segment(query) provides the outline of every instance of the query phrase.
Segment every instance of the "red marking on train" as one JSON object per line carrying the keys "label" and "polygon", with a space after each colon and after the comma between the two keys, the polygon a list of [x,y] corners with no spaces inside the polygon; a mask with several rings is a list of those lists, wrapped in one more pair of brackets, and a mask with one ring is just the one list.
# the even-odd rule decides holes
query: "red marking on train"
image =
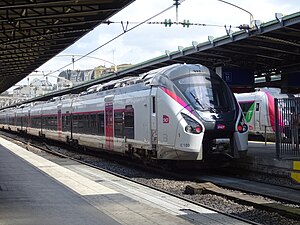
{"label": "red marking on train", "polygon": [[163,115],[163,123],[169,123],[169,117],[167,115]]}

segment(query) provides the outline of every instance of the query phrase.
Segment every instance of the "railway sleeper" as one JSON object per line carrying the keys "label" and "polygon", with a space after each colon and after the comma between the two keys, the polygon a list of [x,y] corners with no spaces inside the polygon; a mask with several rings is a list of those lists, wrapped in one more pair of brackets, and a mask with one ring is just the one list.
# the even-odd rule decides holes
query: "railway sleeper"
{"label": "railway sleeper", "polygon": [[284,205],[272,200],[268,200],[260,198],[255,196],[247,195],[241,193],[237,193],[221,188],[210,182],[203,182],[205,183],[200,183],[193,185],[187,185],[184,192],[186,194],[194,195],[195,194],[214,194],[225,197],[234,201],[237,202],[248,205],[253,206],[260,209],[278,213],[284,216],[294,219],[300,219],[300,209]]}

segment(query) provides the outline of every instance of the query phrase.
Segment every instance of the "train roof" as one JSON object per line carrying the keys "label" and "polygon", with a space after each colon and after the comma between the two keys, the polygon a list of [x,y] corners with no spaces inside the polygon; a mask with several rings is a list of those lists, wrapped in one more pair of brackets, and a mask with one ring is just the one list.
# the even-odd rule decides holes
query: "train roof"
{"label": "train roof", "polygon": [[281,90],[280,88],[268,87],[263,87],[261,88],[256,88],[255,90],[256,92],[260,91],[272,93],[277,94],[281,94]]}
{"label": "train roof", "polygon": [[207,73],[209,72],[209,69],[199,64],[175,64],[168,66],[157,69],[155,69],[139,75],[140,76],[130,76],[118,79],[112,80],[108,82],[92,86],[85,91],[80,93],[80,96],[88,95],[94,93],[98,92],[126,86],[135,84],[143,82],[147,85],[154,85],[159,83],[158,81],[160,76],[163,76],[174,79],[175,77],[193,73],[193,72],[198,73],[200,72]]}
{"label": "train roof", "polygon": [[267,95],[271,95],[274,98],[283,98],[294,97],[294,95],[281,93],[281,89],[279,88],[268,87],[264,87],[262,88],[258,88],[254,91],[256,92],[242,93],[236,93],[234,94],[238,101],[247,101],[254,100],[260,98],[262,98]]}
{"label": "train roof", "polygon": [[146,84],[152,85],[156,85],[160,83],[159,78],[160,76],[164,76],[168,78],[169,79],[176,79],[176,78],[184,75],[196,73],[199,74],[199,73],[208,74],[210,73],[208,68],[202,65],[198,64],[174,64],[172,65],[153,70],[150,71],[146,73],[140,75]]}
{"label": "train roof", "polygon": [[[195,73],[200,74],[198,73],[208,74],[209,70],[208,68],[199,64],[175,64],[168,66],[157,69],[155,69],[139,75],[140,76],[130,76],[122,78],[109,81],[105,83],[95,85],[90,87],[85,91],[80,93],[79,96],[83,96],[99,92],[116,88],[123,87],[143,82],[147,85],[157,85],[161,83],[159,78],[162,76],[172,79],[183,75]],[[49,100],[50,102],[54,101],[61,100],[68,98],[76,97],[77,95],[70,94],[60,97],[55,97]]]}

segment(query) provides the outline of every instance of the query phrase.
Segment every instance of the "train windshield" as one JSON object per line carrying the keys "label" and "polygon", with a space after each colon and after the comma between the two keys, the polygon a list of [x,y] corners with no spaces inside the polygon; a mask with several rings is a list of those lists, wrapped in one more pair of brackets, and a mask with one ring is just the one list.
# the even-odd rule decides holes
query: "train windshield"
{"label": "train windshield", "polygon": [[208,111],[217,113],[230,111],[234,109],[234,105],[232,100],[232,96],[228,88],[224,82],[218,77],[213,77],[208,74],[194,74],[188,76],[177,78],[179,79],[173,80],[175,84],[189,101],[193,106],[197,110],[204,111]]}

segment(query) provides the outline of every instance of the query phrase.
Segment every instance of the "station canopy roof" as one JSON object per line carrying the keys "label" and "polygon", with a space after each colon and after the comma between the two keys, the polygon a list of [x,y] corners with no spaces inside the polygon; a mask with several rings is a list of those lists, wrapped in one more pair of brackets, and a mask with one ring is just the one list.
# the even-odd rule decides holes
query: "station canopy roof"
{"label": "station canopy roof", "polygon": [[40,66],[75,42],[94,28],[135,0],[33,0],[19,0],[11,1],[5,0],[0,2],[0,24],[1,28],[0,37],[0,93],[4,91],[28,75]]}
{"label": "station canopy roof", "polygon": [[258,20],[252,28],[233,33],[229,33],[225,36],[218,38],[208,37],[208,41],[200,44],[193,42],[192,46],[183,49],[179,47],[177,51],[172,52],[166,51],[166,54],[135,66],[126,72],[139,73],[175,63],[199,63],[207,66],[211,68],[221,67],[242,68],[253,69],[257,76],[264,76],[275,71],[282,74],[286,74],[294,72],[300,72],[300,12],[283,17],[281,14],[276,14],[275,20],[261,24]]}

